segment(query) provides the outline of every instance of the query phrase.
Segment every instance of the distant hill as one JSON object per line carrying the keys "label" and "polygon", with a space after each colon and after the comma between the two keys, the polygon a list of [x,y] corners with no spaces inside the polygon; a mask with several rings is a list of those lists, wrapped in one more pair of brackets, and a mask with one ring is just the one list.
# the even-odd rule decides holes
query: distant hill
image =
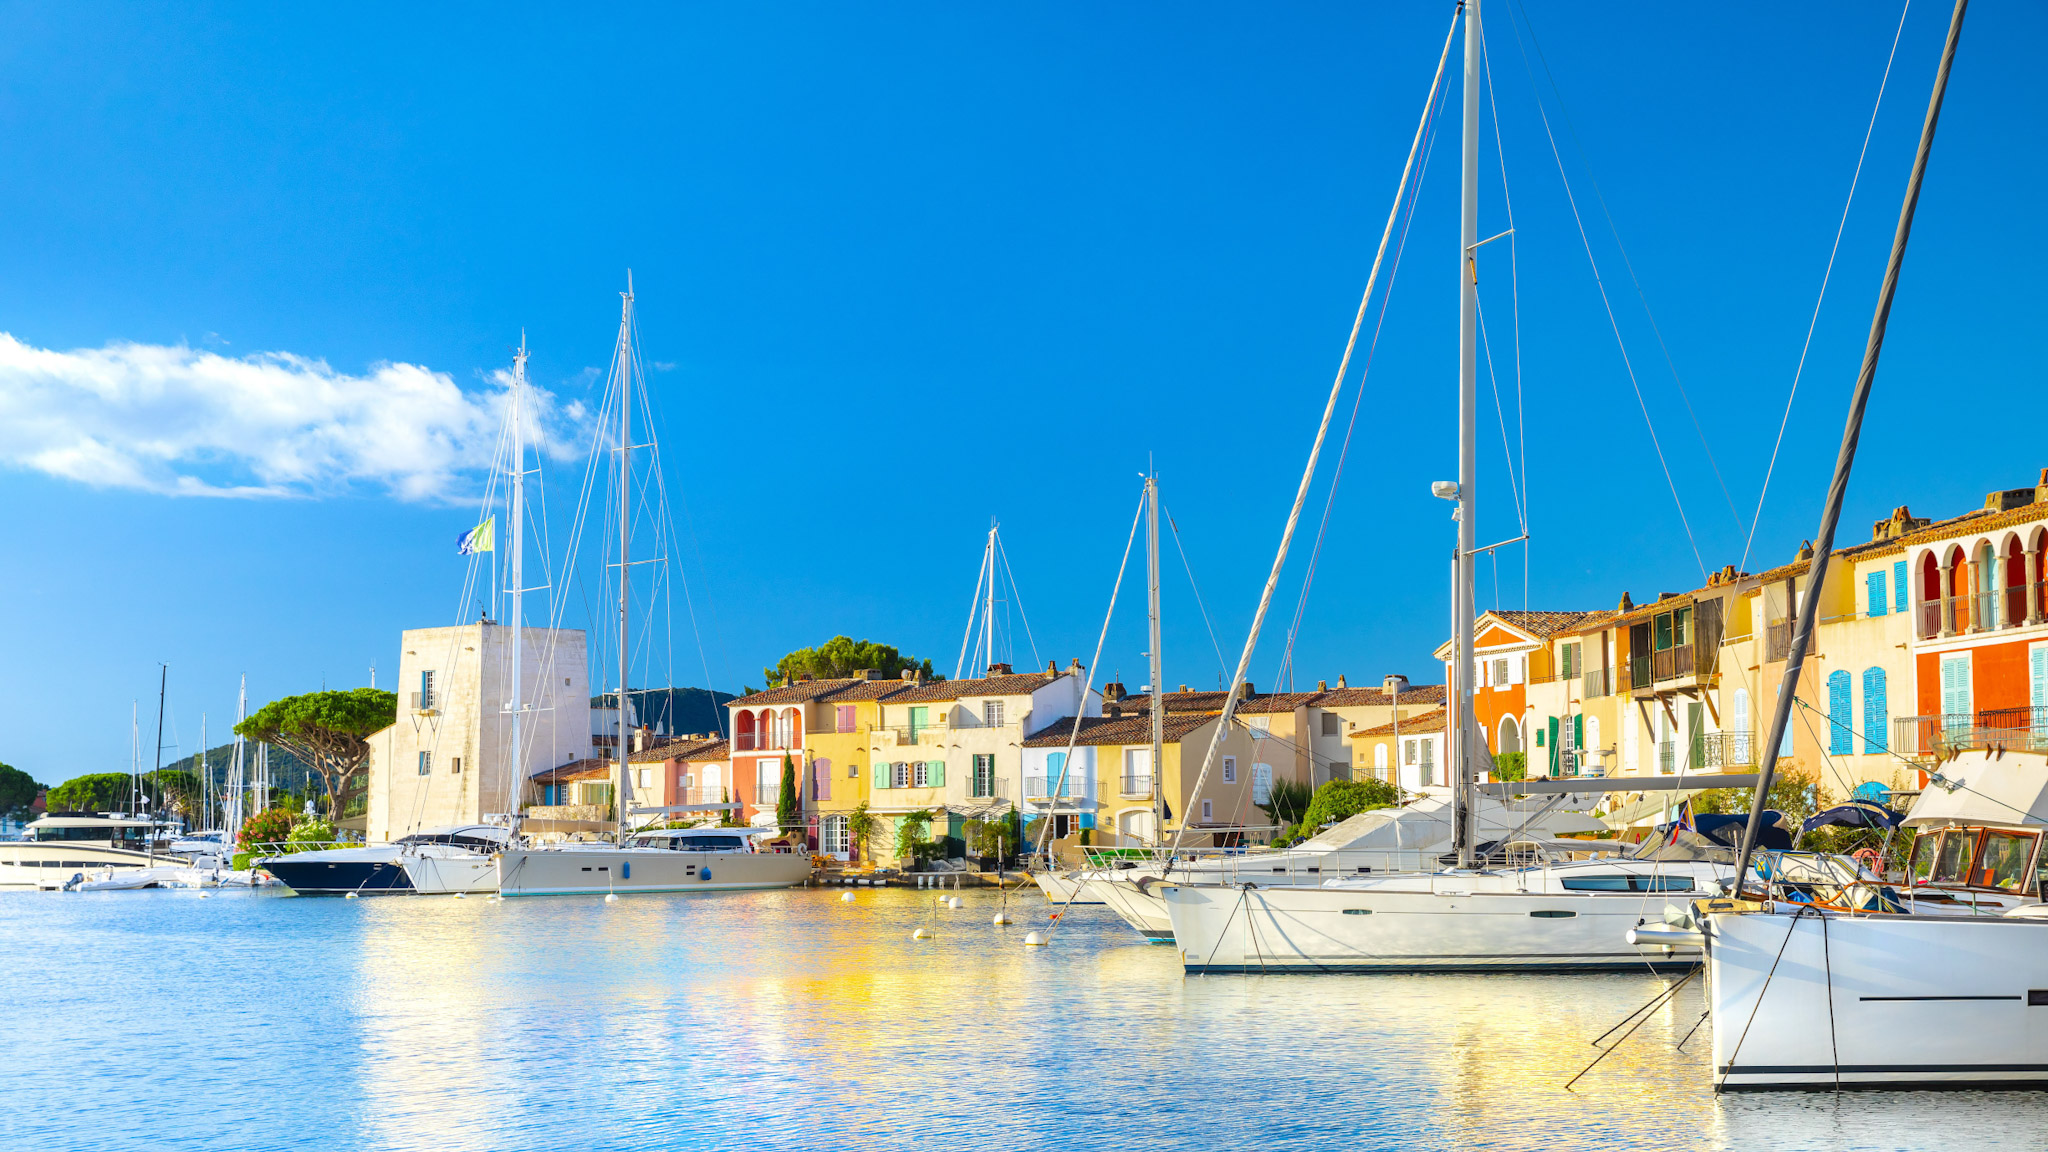
{"label": "distant hill", "polygon": [[[694,688],[631,690],[627,693],[636,723],[652,725],[657,732],[669,734],[722,733],[726,725],[725,703],[737,698],[733,693]],[[592,708],[616,708],[616,694],[605,693],[591,698]]]}
{"label": "distant hill", "polygon": [[[302,794],[308,793],[310,779],[313,792],[320,789],[318,778],[307,766],[283,748],[272,746],[269,751],[270,780],[272,789]],[[205,768],[212,774],[215,787],[224,787],[233,757],[233,743],[227,743],[208,750],[204,755]],[[165,769],[178,769],[199,774],[194,757],[189,755],[163,763]],[[246,783],[254,774],[257,745],[251,743],[245,746],[244,774]],[[145,776],[150,766],[144,765]]]}

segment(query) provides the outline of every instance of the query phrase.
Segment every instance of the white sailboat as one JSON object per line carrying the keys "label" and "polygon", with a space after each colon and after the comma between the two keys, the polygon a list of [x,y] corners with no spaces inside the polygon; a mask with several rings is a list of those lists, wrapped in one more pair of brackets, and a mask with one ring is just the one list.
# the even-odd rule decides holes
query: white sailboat
{"label": "white sailboat", "polygon": [[617,815],[618,838],[614,844],[571,844],[506,847],[495,856],[497,889],[502,897],[581,894],[611,897],[632,892],[708,891],[788,887],[806,883],[812,870],[808,856],[793,852],[757,850],[755,837],[703,830],[741,843],[708,845],[701,837],[628,833],[633,806],[633,780],[629,764],[632,747],[626,719],[630,665],[629,629],[632,505],[630,454],[638,446],[632,438],[633,384],[641,375],[634,321],[634,300],[630,278],[622,299],[622,317],[612,370],[618,404],[617,443],[618,598],[616,608],[617,695],[620,721],[613,773],[613,801]]}
{"label": "white sailboat", "polygon": [[[1717,1090],[1999,1087],[2048,1088],[2048,906],[2023,902],[1990,916],[1977,900],[1944,903],[1921,898],[1923,884],[1909,886],[1903,913],[1841,900],[1820,900],[1769,882],[1751,899],[1696,901],[1693,922],[1636,935],[1696,939],[1706,948],[1715,1086]],[[1802,609],[1815,611],[1838,519],[1967,5],[1956,0],[1822,518]],[[2018,799],[2031,818],[2034,806],[2025,793],[2048,787],[2048,757],[1989,748],[1961,753],[1932,773],[1931,788],[2003,804]],[[1926,884],[1951,896],[1974,887],[1999,887],[2000,874],[2010,872],[2016,889],[2034,884],[2040,836],[2019,831],[1993,839],[1988,827],[1964,838],[1941,832],[1932,872],[1948,867],[1979,884]],[[1808,618],[1795,631],[1767,749],[1779,746],[1814,625]],[[1756,795],[1765,796],[1777,766],[1773,755],[1764,764]],[[1753,817],[1743,849],[1745,863],[1754,850],[1757,827]],[[1925,814],[1962,805],[1937,795]],[[1763,855],[1765,875],[1779,871],[1770,853]]]}
{"label": "white sailboat", "polygon": [[[1476,432],[1479,89],[1483,64],[1480,0],[1466,0],[1462,10],[1464,59],[1461,206],[1458,480],[1432,485],[1433,494],[1454,502],[1457,533],[1452,594],[1454,629],[1452,720],[1447,732],[1453,791],[1451,846],[1457,862],[1449,871],[1330,879],[1318,886],[1234,887],[1171,884],[1161,889],[1171,929],[1188,971],[1581,970],[1697,962],[1698,946],[1636,945],[1614,935],[1659,912],[1664,893],[1707,892],[1732,873],[1728,861],[1713,856],[1687,861],[1616,859],[1495,869],[1480,851],[1479,775],[1490,767],[1473,716],[1476,526]],[[1562,781],[1526,787],[1532,793],[1568,789],[1609,790],[1603,781]],[[1753,777],[1718,777],[1703,786],[1724,787],[1753,782]]]}

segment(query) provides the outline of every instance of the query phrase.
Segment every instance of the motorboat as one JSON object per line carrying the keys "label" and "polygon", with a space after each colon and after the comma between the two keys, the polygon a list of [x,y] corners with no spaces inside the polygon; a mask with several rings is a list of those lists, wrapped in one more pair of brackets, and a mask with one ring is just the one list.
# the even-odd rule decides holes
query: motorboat
{"label": "motorboat", "polygon": [[475,857],[486,860],[509,841],[508,829],[495,824],[469,824],[423,830],[382,845],[346,846],[267,856],[253,863],[300,895],[411,893],[415,890],[405,862],[424,856],[456,858]]}
{"label": "motorboat", "polygon": [[64,811],[49,813],[27,825],[20,840],[0,841],[0,889],[31,890],[59,887],[82,870],[147,868],[177,862],[152,849],[154,822],[148,818],[106,813]]}
{"label": "motorboat", "polygon": [[208,830],[184,835],[171,840],[163,849],[165,853],[189,862],[192,866],[202,868],[223,868],[231,861],[235,851],[235,838],[233,833],[223,830]]}
{"label": "motorboat", "polygon": [[[1314,885],[1328,879],[1395,872],[1424,872],[1441,866],[1443,854],[1453,848],[1454,801],[1448,789],[1431,790],[1413,804],[1356,814],[1287,849],[1272,852],[1171,858],[1136,860],[1123,858],[1129,849],[1104,849],[1090,854],[1094,868],[1076,875],[1084,901],[1105,903],[1144,937],[1163,944],[1174,939],[1160,885],[1164,882],[1260,887]],[[1562,806],[1563,794],[1541,802],[1529,800],[1506,802],[1474,796],[1483,861],[1516,864],[1562,862],[1584,854],[1619,851],[1627,846],[1611,840],[1571,840],[1564,837],[1606,833],[1606,825],[1583,812]]]}
{"label": "motorboat", "polygon": [[510,830],[498,825],[473,825],[409,835],[397,843],[403,848],[397,859],[413,892],[421,894],[483,894],[497,891],[498,876],[495,854],[511,841]]}
{"label": "motorboat", "polygon": [[812,872],[808,854],[778,848],[764,849],[757,841],[777,834],[777,828],[713,827],[647,829],[631,834],[623,845],[606,842],[575,842],[529,847],[509,847],[497,854],[497,885],[500,896],[587,895],[784,888],[806,883]]}

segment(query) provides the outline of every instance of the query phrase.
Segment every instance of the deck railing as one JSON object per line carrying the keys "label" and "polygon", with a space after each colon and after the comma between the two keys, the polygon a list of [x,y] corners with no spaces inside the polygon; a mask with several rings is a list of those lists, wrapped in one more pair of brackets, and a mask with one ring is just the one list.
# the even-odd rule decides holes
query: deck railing
{"label": "deck railing", "polygon": [[1153,777],[1148,774],[1142,775],[1126,775],[1119,778],[1119,795],[1123,798],[1150,798],[1153,794]]}
{"label": "deck railing", "polygon": [[2048,708],[2021,707],[1965,713],[1951,713],[1894,718],[1891,751],[1904,756],[1937,759],[1965,750],[1993,748],[2048,752]]}

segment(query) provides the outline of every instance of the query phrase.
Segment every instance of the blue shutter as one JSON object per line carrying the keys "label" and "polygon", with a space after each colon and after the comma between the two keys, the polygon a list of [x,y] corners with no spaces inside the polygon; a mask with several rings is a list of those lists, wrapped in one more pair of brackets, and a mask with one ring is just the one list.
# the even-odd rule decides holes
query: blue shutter
{"label": "blue shutter", "polygon": [[1045,787],[1047,795],[1058,795],[1063,794],[1061,790],[1061,774],[1066,762],[1067,754],[1063,752],[1058,752],[1047,755],[1046,768],[1047,774]]}
{"label": "blue shutter", "polygon": [[1873,617],[1886,615],[1887,605],[1885,591],[1885,576],[1882,570],[1870,572],[1867,577],[1868,595],[1868,614]]}
{"label": "blue shutter", "polygon": [[1833,755],[1847,755],[1853,752],[1852,736],[1853,732],[1851,709],[1852,678],[1846,670],[1836,670],[1828,675],[1829,752]]}
{"label": "blue shutter", "polygon": [[1909,606],[1909,591],[1907,579],[1907,562],[1902,560],[1895,562],[1893,569],[1894,612],[1905,613]]}
{"label": "blue shutter", "polygon": [[1882,667],[1872,667],[1865,670],[1863,677],[1864,705],[1864,731],[1863,750],[1865,754],[1880,754],[1888,750],[1888,708],[1886,674]]}

